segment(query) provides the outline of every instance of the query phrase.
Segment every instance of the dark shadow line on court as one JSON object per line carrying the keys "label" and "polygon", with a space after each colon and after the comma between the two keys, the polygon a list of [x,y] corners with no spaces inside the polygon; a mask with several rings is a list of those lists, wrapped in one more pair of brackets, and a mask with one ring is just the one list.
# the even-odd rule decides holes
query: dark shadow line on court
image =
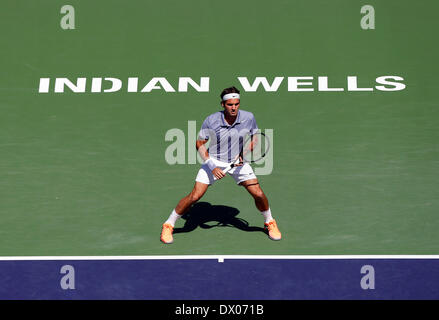
{"label": "dark shadow line on court", "polygon": [[198,202],[191,207],[182,217],[185,221],[184,227],[174,229],[174,233],[180,233],[191,232],[198,228],[208,229],[216,227],[233,227],[246,232],[261,232],[266,233],[263,227],[250,226],[246,220],[236,217],[240,212],[237,208],[221,205],[212,205],[207,202]]}

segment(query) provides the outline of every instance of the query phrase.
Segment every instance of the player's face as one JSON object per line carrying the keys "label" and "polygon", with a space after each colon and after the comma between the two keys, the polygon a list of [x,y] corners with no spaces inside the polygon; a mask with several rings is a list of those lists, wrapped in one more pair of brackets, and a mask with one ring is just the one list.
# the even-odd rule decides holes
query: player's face
{"label": "player's face", "polygon": [[230,99],[223,102],[223,105],[226,115],[233,117],[236,117],[238,113],[238,111],[240,104],[240,99]]}

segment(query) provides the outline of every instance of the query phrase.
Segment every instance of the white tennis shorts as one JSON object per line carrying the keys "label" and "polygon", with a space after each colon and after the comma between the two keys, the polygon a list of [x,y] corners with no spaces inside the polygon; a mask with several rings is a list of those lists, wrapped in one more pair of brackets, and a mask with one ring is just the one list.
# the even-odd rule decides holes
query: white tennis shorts
{"label": "white tennis shorts", "polygon": [[[237,184],[239,184],[244,181],[257,178],[252,168],[248,163],[245,163],[241,166],[236,167],[227,172],[229,175],[233,177]],[[203,164],[199,170],[197,175],[195,181],[200,182],[206,184],[212,185],[217,179],[212,173],[207,164]],[[218,168],[224,169],[230,164],[225,162],[220,161],[214,158],[211,158]]]}

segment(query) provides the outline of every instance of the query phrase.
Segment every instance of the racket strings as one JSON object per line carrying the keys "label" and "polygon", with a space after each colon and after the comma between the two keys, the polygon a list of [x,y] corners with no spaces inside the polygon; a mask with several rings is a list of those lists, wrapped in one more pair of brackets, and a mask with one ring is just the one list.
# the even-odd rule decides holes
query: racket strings
{"label": "racket strings", "polygon": [[269,142],[267,138],[266,138],[264,134],[256,134],[247,138],[245,144],[244,142],[242,157],[244,161],[249,162],[253,162],[257,161],[261,159],[265,156],[268,151],[269,147]]}

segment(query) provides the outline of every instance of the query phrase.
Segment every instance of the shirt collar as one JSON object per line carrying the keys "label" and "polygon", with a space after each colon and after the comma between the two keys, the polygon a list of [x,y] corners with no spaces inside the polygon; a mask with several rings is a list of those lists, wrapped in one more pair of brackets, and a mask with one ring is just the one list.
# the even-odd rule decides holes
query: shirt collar
{"label": "shirt collar", "polygon": [[236,125],[241,123],[240,118],[240,110],[238,110],[238,114],[236,119],[235,122],[231,125],[229,125],[225,119],[224,112],[225,111],[221,111],[221,117],[222,123],[222,127],[232,127]]}

